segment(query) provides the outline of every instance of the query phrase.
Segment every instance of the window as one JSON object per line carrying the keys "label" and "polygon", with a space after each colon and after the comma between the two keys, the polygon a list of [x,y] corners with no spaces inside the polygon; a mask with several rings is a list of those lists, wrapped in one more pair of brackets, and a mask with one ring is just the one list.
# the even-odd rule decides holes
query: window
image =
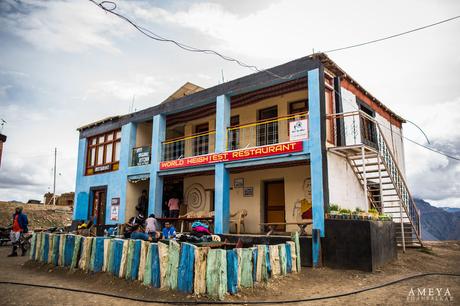
{"label": "window", "polygon": [[209,127],[208,123],[204,123],[204,124],[197,125],[195,128],[195,133],[197,134],[201,134],[203,135],[199,135],[193,139],[194,156],[208,154],[209,150],[209,135],[207,132],[209,131]]}
{"label": "window", "polygon": [[278,114],[276,105],[275,107],[266,108],[266,109],[259,110],[258,119],[260,121],[270,121],[265,123],[261,123],[257,125],[257,146],[262,146],[267,145],[274,144],[278,143],[278,121],[271,121],[269,119],[277,118]]}
{"label": "window", "polygon": [[[240,131],[239,127],[235,129],[231,129],[229,132],[228,137],[228,149],[231,150],[235,150],[239,149]],[[235,127],[239,125],[239,117],[240,116],[236,115],[230,118],[230,127]]]}
{"label": "window", "polygon": [[121,142],[121,130],[116,130],[110,132],[88,138],[87,158],[86,167],[86,175],[90,175],[103,172],[118,170],[119,165]]}

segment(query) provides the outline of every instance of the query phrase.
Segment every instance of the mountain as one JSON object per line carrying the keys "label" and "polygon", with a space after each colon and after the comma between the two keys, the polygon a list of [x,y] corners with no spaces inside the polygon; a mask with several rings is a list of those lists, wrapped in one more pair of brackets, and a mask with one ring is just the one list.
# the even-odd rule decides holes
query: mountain
{"label": "mountain", "polygon": [[450,213],[458,213],[460,212],[460,208],[452,207],[439,207],[442,209]]}
{"label": "mountain", "polygon": [[446,211],[445,209],[432,206],[427,202],[421,199],[414,199],[421,215],[422,235],[422,240],[460,240],[460,211],[455,210],[452,212]]}

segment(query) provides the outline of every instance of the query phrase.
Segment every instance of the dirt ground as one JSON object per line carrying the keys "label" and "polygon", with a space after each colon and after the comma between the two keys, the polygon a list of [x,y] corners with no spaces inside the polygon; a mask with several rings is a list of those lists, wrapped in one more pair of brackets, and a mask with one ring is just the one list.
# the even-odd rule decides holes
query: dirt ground
{"label": "dirt ground", "polygon": [[8,202],[0,201],[0,225],[5,227],[10,225],[12,221],[12,215],[16,207],[19,206],[23,207],[24,211],[28,218],[29,224],[29,229],[45,229],[51,227],[62,227],[70,225],[72,221],[72,208],[69,206],[57,206],[37,204],[29,204]]}
{"label": "dirt ground", "polygon": [[[227,296],[226,302],[261,300],[265,301],[295,299],[337,294],[379,284],[402,277],[422,272],[441,272],[460,273],[460,241],[454,242],[434,242],[429,244],[430,250],[408,249],[405,254],[399,253],[397,260],[372,273],[350,270],[335,270],[327,268],[312,269],[304,267],[301,273],[271,280],[269,284],[258,288],[242,290],[237,296]],[[208,301],[205,299],[174,292],[145,287],[138,282],[128,281],[111,276],[105,273],[85,273],[81,271],[75,271],[29,262],[27,257],[6,258],[10,247],[0,247],[0,281],[12,281],[51,285],[103,292],[144,299],[169,301],[173,304],[177,301],[188,302],[192,305],[194,301]],[[453,304],[460,305],[460,278],[449,276],[430,276],[410,280],[374,290],[349,296],[300,304],[323,305],[395,305],[410,304],[407,299],[411,290],[434,288],[442,288],[443,295],[448,288],[453,301],[418,301],[411,304]],[[117,298],[58,290],[0,284],[0,305],[125,305],[147,305],[147,303],[139,303]]]}

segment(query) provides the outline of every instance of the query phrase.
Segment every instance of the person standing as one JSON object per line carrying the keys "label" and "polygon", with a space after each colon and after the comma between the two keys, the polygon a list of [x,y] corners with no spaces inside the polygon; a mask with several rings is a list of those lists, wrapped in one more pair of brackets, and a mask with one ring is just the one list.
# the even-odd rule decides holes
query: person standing
{"label": "person standing", "polygon": [[145,190],[143,190],[141,195],[138,200],[138,204],[136,207],[137,212],[143,216],[143,217],[147,216],[148,202],[148,198],[147,191]]}
{"label": "person standing", "polygon": [[13,216],[13,223],[12,228],[10,234],[10,239],[13,245],[12,253],[7,256],[12,257],[18,256],[17,250],[19,244],[22,252],[21,256],[25,256],[26,250],[20,243],[21,234],[28,232],[28,220],[26,215],[21,211],[23,211],[22,207],[17,207]]}
{"label": "person standing", "polygon": [[180,203],[179,199],[175,196],[171,197],[168,202],[169,216],[171,218],[178,218],[179,216]]}

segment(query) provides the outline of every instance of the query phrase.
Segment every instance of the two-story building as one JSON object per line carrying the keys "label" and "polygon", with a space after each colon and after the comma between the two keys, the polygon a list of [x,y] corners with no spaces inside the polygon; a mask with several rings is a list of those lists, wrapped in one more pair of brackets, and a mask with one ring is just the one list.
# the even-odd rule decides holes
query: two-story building
{"label": "two-story building", "polygon": [[[357,207],[365,211],[374,208],[393,216],[393,221],[411,230],[411,237],[420,240],[419,215],[406,184],[402,125],[405,121],[368,92],[324,54],[314,54],[275,67],[206,89],[188,83],[165,101],[152,107],[126,115],[107,118],[80,128],[80,133],[74,215],[75,220],[97,217],[97,223],[102,225],[122,223],[135,215],[137,202],[142,190],[147,190],[149,195],[148,212],[160,216],[164,214],[165,204],[169,197],[176,196],[181,199],[181,215],[193,211],[211,211],[214,216],[214,229],[216,233],[227,233],[234,230],[228,219],[236,212],[245,210],[243,233],[261,233],[261,223],[283,222],[287,223],[300,221],[304,218],[313,219],[312,232],[324,237],[325,211],[331,203],[353,210]],[[313,239],[313,261],[318,260],[317,239]],[[284,232],[296,229],[295,224],[277,227]],[[403,234],[399,242],[405,243]]]}

